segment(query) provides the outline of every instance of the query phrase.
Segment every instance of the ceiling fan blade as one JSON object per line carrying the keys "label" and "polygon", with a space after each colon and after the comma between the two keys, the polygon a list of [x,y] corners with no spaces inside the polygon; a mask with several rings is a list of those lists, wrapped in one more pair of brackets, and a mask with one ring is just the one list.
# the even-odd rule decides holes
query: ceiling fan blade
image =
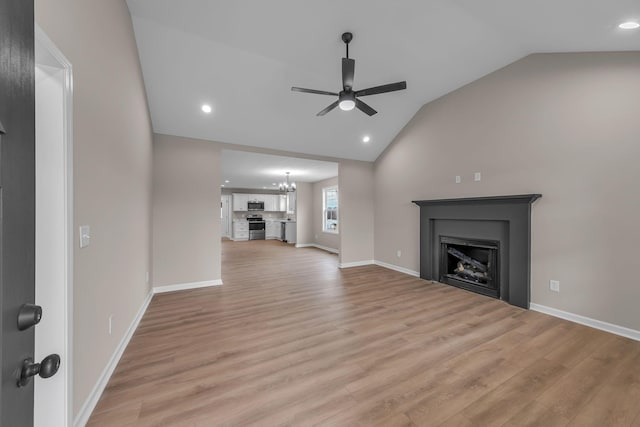
{"label": "ceiling fan blade", "polygon": [[297,87],[292,87],[291,90],[293,91],[307,93],[318,94],[323,95],[338,96],[338,93],[331,92],[319,90],[309,89]]}
{"label": "ceiling fan blade", "polygon": [[378,86],[356,91],[355,94],[357,96],[365,96],[378,94],[407,89],[406,81],[405,81],[401,81],[403,82],[399,82]]}
{"label": "ceiling fan blade", "polygon": [[378,112],[375,110],[367,104],[362,101],[355,99],[356,107],[365,113],[370,116],[374,115]]}
{"label": "ceiling fan blade", "polygon": [[346,92],[352,89],[353,85],[354,76],[355,60],[348,58],[342,58],[342,74],[343,88]]}
{"label": "ceiling fan blade", "polygon": [[340,100],[336,101],[323,110],[318,113],[317,112],[317,116],[322,116],[324,115],[338,106],[339,102],[339,101]]}

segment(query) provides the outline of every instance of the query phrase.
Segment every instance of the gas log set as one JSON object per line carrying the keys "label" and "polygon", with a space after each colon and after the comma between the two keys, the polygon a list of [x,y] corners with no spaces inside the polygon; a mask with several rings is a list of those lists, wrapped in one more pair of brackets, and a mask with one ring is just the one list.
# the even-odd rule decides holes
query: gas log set
{"label": "gas log set", "polygon": [[440,282],[450,284],[497,298],[500,296],[498,275],[499,243],[496,241],[459,238],[461,237],[440,236]]}
{"label": "gas log set", "polygon": [[456,266],[451,273],[462,279],[468,280],[484,284],[487,284],[490,279],[488,272],[490,270],[488,265],[466,255],[462,252],[452,247],[448,247],[447,250],[448,254],[458,259]]}

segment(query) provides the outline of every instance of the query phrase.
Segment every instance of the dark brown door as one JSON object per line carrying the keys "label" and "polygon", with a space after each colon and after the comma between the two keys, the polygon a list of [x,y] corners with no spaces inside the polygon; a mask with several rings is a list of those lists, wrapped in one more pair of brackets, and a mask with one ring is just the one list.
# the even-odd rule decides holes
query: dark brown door
{"label": "dark brown door", "polygon": [[35,259],[35,131],[34,40],[34,11],[33,0],[0,0],[0,120],[3,130],[0,136],[0,304],[2,311],[0,319],[0,380],[0,425],[16,427],[33,425],[33,380],[23,387],[17,385],[23,362],[34,355],[34,327],[20,332],[17,320],[20,307],[25,303],[34,303]]}

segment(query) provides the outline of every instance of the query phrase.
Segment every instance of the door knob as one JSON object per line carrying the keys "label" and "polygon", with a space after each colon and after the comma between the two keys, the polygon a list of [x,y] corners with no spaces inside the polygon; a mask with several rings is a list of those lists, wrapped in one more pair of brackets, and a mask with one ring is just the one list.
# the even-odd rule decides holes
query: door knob
{"label": "door knob", "polygon": [[26,386],[30,381],[32,376],[38,375],[42,378],[49,378],[56,374],[59,369],[60,363],[60,356],[57,354],[51,354],[43,359],[41,363],[34,363],[33,358],[26,358],[23,362],[20,379],[18,381],[18,387]]}
{"label": "door knob", "polygon": [[18,330],[23,331],[39,323],[42,317],[42,309],[40,306],[32,304],[23,304],[20,309],[18,315]]}

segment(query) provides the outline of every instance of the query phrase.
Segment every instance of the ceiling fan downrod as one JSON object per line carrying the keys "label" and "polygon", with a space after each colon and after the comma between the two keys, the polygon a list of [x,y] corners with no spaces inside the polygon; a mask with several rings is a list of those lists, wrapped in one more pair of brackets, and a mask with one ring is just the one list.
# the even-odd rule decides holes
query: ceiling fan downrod
{"label": "ceiling fan downrod", "polygon": [[342,40],[346,45],[346,58],[349,58],[349,44],[352,40],[353,38],[353,34],[350,32],[346,32],[342,34]]}

